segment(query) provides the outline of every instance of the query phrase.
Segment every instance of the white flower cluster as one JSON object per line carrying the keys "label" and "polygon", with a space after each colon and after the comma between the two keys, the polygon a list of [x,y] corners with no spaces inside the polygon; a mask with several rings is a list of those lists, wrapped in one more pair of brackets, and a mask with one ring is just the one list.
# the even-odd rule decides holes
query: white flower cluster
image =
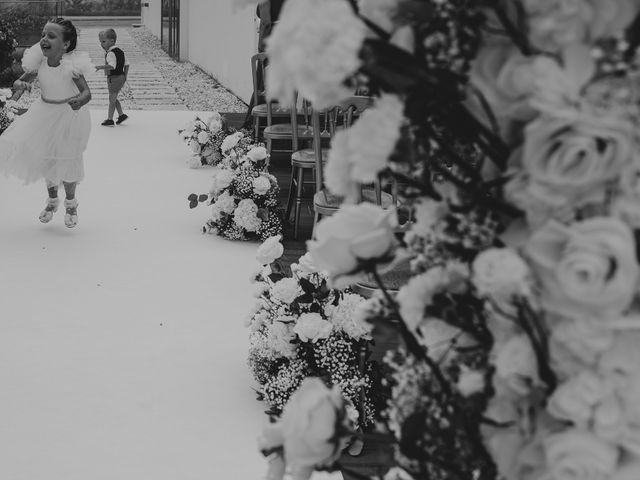
{"label": "white flower cluster", "polygon": [[252,199],[241,199],[234,212],[233,219],[235,224],[249,232],[256,232],[263,221],[257,216],[258,211],[258,207]]}
{"label": "white flower cluster", "polygon": [[359,295],[351,293],[344,293],[340,299],[338,305],[329,304],[325,307],[324,311],[328,319],[336,328],[345,332],[348,336],[357,340],[364,339],[370,340],[372,327],[369,323],[365,323],[363,317],[357,314],[364,299]]}
{"label": "white flower cluster", "polygon": [[328,157],[328,161],[326,169],[326,180],[328,188],[337,195],[347,196],[352,192],[352,184],[365,184],[373,182],[381,171],[387,167],[388,159],[393,152],[400,137],[400,130],[404,120],[404,104],[397,96],[388,94],[380,97],[374,106],[365,110],[353,126],[345,130],[341,130],[333,137]]}
{"label": "white flower cluster", "polygon": [[232,213],[235,209],[235,199],[226,191],[217,197],[216,201],[212,204],[211,211],[211,218],[215,220],[219,220],[222,216],[223,213],[228,214]]}
{"label": "white flower cluster", "polygon": [[278,24],[267,41],[267,52],[269,56],[270,66],[267,72],[267,91],[269,98],[279,99],[283,104],[291,103],[295,91],[299,92],[301,96],[311,101],[316,108],[325,108],[353,94],[343,83],[357,71],[361,63],[358,55],[366,34],[365,26],[355,15],[349,3],[343,0],[298,0],[285,3]]}
{"label": "white flower cluster", "polygon": [[[330,372],[332,381],[344,387],[345,396],[359,402],[363,391],[369,391],[371,384],[366,372],[360,372],[359,354],[362,343],[371,339],[368,325],[357,322],[355,312],[364,299],[357,294],[340,292],[326,289],[327,276],[316,271],[313,260],[308,253],[291,266],[292,276],[275,273],[281,270],[275,263],[271,266],[283,253],[281,236],[273,236],[262,243],[256,255],[261,267],[254,279],[259,298],[250,314],[250,362],[254,375],[261,385],[268,403],[276,408],[281,408],[295,379],[301,380],[296,369],[297,362],[311,351],[314,355],[316,367]],[[363,422],[369,422],[372,414],[372,404],[367,400]]]}
{"label": "white flower cluster", "polygon": [[221,115],[217,112],[214,112],[209,119],[202,119],[198,116],[178,131],[180,135],[189,148],[193,155],[188,161],[188,165],[192,168],[198,168],[204,165],[212,165],[216,163],[222,158],[218,147],[216,144],[216,136],[222,134],[223,124]]}

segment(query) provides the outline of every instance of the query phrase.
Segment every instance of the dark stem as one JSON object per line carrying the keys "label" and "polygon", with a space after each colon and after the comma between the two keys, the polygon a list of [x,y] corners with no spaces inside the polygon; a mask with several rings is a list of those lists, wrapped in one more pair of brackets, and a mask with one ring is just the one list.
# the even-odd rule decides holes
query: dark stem
{"label": "dark stem", "polygon": [[399,311],[398,307],[394,299],[393,299],[384,285],[381,278],[374,264],[370,271],[387,302],[398,320],[398,324],[400,329],[400,333],[407,347],[411,354],[420,360],[424,361],[430,369],[446,395],[450,398],[452,397],[452,392],[449,384],[437,363],[430,357],[426,351],[426,347],[421,346],[407,326]]}
{"label": "dark stem", "polygon": [[531,308],[527,301],[518,302],[519,311],[524,315],[524,323],[527,323],[528,335],[531,337],[538,362],[539,374],[547,386],[548,394],[552,393],[555,389],[557,385],[557,378],[554,371],[549,364],[549,352],[547,335],[539,321],[535,312]]}
{"label": "dark stem", "polygon": [[637,50],[640,45],[640,11],[625,32],[625,36],[629,46],[624,56],[626,61],[631,61],[635,55]]}
{"label": "dark stem", "polygon": [[361,16],[359,12],[359,8],[357,4],[357,0],[347,0],[354,12],[357,17],[371,30],[379,37],[384,40],[390,40],[390,34],[373,22],[365,17]]}
{"label": "dark stem", "polygon": [[494,134],[499,137],[500,135],[500,128],[496,117],[494,112],[482,91],[478,88],[473,85],[469,84],[470,89],[479,101],[489,121]]}
{"label": "dark stem", "polygon": [[499,0],[493,4],[493,9],[504,28],[506,33],[507,33],[514,43],[519,49],[523,55],[530,56],[534,53],[526,37],[512,22]]}

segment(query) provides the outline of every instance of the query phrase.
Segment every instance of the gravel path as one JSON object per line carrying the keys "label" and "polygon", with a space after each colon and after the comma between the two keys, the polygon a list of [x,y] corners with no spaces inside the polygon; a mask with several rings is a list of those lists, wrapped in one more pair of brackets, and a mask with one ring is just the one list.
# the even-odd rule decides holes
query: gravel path
{"label": "gravel path", "polygon": [[[128,28],[127,31],[142,54],[160,74],[167,87],[174,91],[183,105],[175,105],[173,109],[200,111],[247,112],[247,105],[227,89],[214,78],[190,62],[178,62],[167,55],[161,47],[160,41],[144,27],[138,28]],[[124,109],[149,109],[142,105],[138,105],[132,97],[129,85],[124,87],[122,94]],[[27,108],[40,94],[37,81],[33,85],[32,91],[24,94],[18,103],[18,107]],[[79,49],[87,50],[79,44]]]}
{"label": "gravel path", "polygon": [[223,86],[215,79],[190,62],[177,62],[169,57],[162,49],[160,41],[145,28],[131,28],[129,32],[143,54],[151,60],[168,84],[173,87],[186,106],[188,110],[203,111],[238,112],[244,112],[248,109],[246,104]]}

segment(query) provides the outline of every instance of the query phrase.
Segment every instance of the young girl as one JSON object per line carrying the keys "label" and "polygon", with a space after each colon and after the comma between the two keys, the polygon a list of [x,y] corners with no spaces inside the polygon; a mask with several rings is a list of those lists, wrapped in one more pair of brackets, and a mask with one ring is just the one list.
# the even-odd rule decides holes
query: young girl
{"label": "young girl", "polygon": [[28,183],[44,177],[48,193],[47,203],[39,218],[44,224],[51,220],[59,205],[58,189],[61,182],[64,186],[66,197],[64,204],[66,211],[64,219],[65,225],[70,228],[75,227],[78,221],[77,212],[78,203],[75,197],[76,184],[84,178],[83,152],[86,148],[90,132],[90,117],[88,109],[82,107],[90,101],[91,95],[85,76],[94,69],[87,52],[76,52],[77,31],[70,21],[59,18],[49,21],[44,27],[40,42],[25,51],[22,63],[25,73],[13,83],[17,95],[30,88],[30,83],[38,77],[41,90],[41,98],[35,101],[28,111],[15,120],[0,138],[0,170],[14,175]]}

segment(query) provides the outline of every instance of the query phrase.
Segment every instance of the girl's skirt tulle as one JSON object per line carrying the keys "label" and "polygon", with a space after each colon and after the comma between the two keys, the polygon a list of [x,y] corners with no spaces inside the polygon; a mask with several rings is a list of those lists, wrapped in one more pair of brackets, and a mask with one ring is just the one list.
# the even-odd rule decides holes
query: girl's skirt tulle
{"label": "girl's skirt tulle", "polygon": [[83,153],[87,145],[91,127],[89,111],[84,107],[78,110],[72,110],[68,104],[48,104],[39,99],[22,115],[18,116],[0,137],[0,170],[8,175],[13,175],[27,183],[35,181],[43,178],[54,185],[63,182],[77,182],[82,180],[84,176]]}

